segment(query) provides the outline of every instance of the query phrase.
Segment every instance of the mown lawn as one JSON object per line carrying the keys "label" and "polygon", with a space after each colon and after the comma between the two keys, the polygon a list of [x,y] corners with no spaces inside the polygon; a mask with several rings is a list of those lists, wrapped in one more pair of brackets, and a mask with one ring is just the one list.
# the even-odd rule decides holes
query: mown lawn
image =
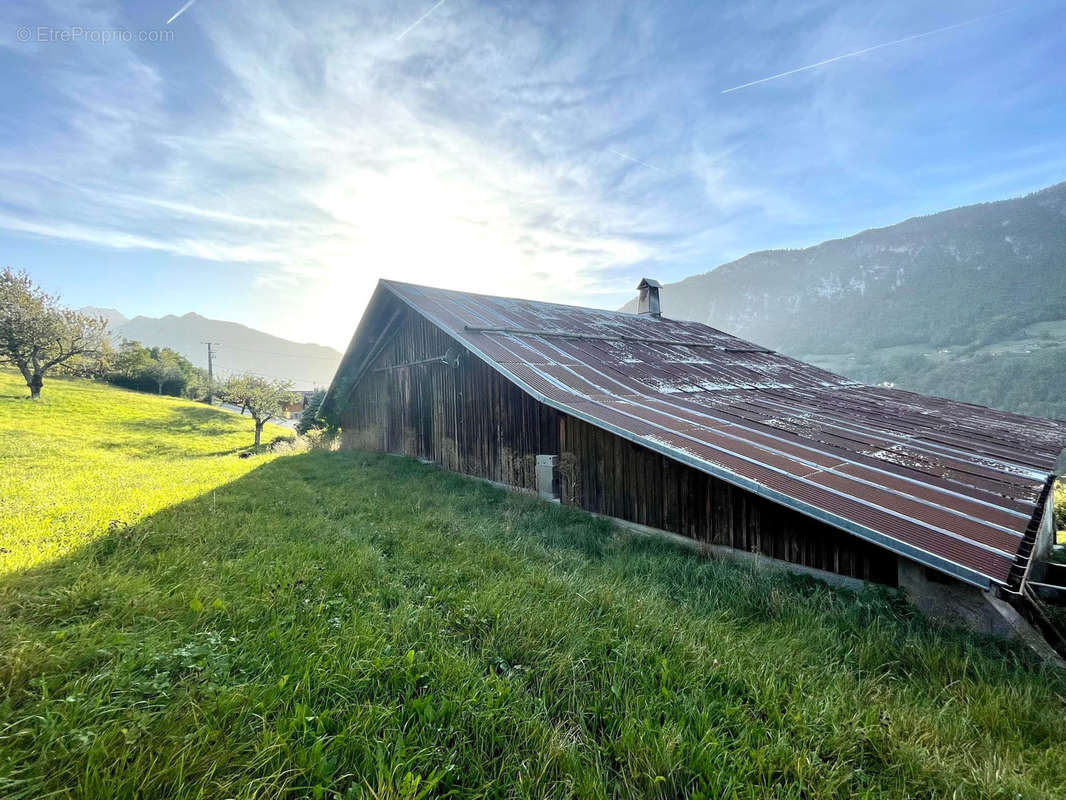
{"label": "mown lawn", "polygon": [[[85,381],[48,378],[39,403],[30,402],[24,381],[16,372],[0,369],[0,549],[0,574],[38,565],[68,553],[94,539],[109,527],[131,525],[159,510],[202,494],[245,474],[262,463],[262,459],[239,459],[235,454],[252,448],[254,424],[251,419],[175,398],[163,398]],[[290,432],[272,424],[264,430],[264,443]]]}
{"label": "mown lawn", "polygon": [[235,451],[251,437],[238,418],[181,403],[71,382],[50,382],[38,407],[0,387],[0,456],[4,462],[0,578],[0,796],[7,798],[444,797],[701,797],[705,798],[938,797],[1062,798],[1066,793],[1066,680],[1012,646],[931,627],[887,593],[848,594],[808,581],[709,560],[619,531],[581,513],[515,495],[411,461],[356,453],[310,453],[239,460]]}

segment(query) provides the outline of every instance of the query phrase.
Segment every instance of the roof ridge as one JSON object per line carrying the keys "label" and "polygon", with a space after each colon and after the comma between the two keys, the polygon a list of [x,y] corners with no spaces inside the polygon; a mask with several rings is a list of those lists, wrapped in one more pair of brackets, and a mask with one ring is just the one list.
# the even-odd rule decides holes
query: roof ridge
{"label": "roof ridge", "polygon": [[[435,292],[489,299],[557,307],[572,310],[587,311],[630,319],[641,319],[644,315],[623,311],[586,306],[575,305],[551,301],[501,295],[497,295],[452,289],[390,279],[382,278],[377,282],[390,288],[394,286],[407,287]],[[703,323],[690,320],[680,320],[664,316],[655,319],[656,324],[662,322],[675,323],[685,325],[698,325],[721,334],[736,337],[712,326]]]}

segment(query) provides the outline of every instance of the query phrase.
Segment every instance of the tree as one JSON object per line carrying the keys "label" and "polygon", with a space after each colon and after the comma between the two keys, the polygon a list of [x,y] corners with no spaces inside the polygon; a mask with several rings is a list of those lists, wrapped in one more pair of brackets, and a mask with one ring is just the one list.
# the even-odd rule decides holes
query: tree
{"label": "tree", "polygon": [[258,447],[261,441],[262,428],[269,419],[281,416],[283,403],[298,401],[298,395],[290,391],[291,383],[273,380],[252,375],[233,376],[223,384],[219,393],[224,400],[249,412],[255,422],[254,435],[254,444]]}
{"label": "tree", "polygon": [[305,407],[301,415],[297,430],[299,434],[304,435],[314,429],[320,429],[326,427],[326,423],[318,418],[318,413],[325,395],[325,390],[315,390],[307,400]]}
{"label": "tree", "polygon": [[91,355],[99,351],[108,325],[105,320],[84,315],[59,305],[58,297],[48,294],[33,282],[25,271],[15,272],[6,267],[0,274],[0,363],[14,364],[23,376],[33,399],[39,398],[44,376],[48,371],[77,357]]}
{"label": "tree", "polygon": [[211,384],[209,376],[205,370],[198,368],[194,368],[194,371],[185,386],[184,392],[184,396],[195,401],[205,401],[213,388]]}
{"label": "tree", "polygon": [[162,347],[147,348],[136,341],[124,340],[117,351],[109,360],[110,367],[104,376],[107,381],[114,384],[141,391],[152,391],[178,396],[184,394],[194,397],[202,397],[206,392],[207,371],[194,366],[188,359],[170,348]]}
{"label": "tree", "polygon": [[158,394],[162,395],[164,385],[169,382],[181,382],[183,391],[186,380],[178,360],[173,352],[167,349],[163,349],[158,352],[147,367],[144,373],[145,376],[156,383]]}
{"label": "tree", "polygon": [[65,375],[96,380],[108,380],[113,369],[116,352],[110,338],[105,335],[101,340],[98,349],[94,352],[80,355],[56,366],[57,372]]}
{"label": "tree", "polygon": [[143,347],[140,342],[124,339],[121,344],[118,351],[113,360],[113,371],[111,377],[112,382],[123,384],[132,384],[140,379],[149,369],[152,361],[151,352],[148,348]]}

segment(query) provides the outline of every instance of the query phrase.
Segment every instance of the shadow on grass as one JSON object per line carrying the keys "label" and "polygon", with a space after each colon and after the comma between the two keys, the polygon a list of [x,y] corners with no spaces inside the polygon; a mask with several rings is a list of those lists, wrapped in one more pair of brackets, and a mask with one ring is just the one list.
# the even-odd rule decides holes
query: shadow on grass
{"label": "shadow on grass", "polygon": [[[121,421],[120,425],[132,429],[155,429],[162,425],[172,429],[187,430],[222,428],[229,430],[235,415],[204,405],[206,406],[187,406],[173,407],[169,409],[169,415],[165,418],[141,418]],[[251,418],[245,419],[251,424]]]}
{"label": "shadow on grass", "polygon": [[[162,457],[179,456],[185,459],[208,458],[244,453],[253,453],[255,449],[251,441],[247,445],[218,450],[193,453],[190,453],[187,446],[169,445],[158,441],[147,447],[142,442],[128,443],[110,440],[98,440],[93,446],[104,450],[123,451],[134,451],[140,455]],[[263,452],[262,445],[259,452]]]}
{"label": "shadow on grass", "polygon": [[[616,784],[625,796],[680,796],[730,776],[736,786],[831,785],[842,764],[855,759],[851,789],[886,787],[906,773],[914,795],[940,796],[960,782],[959,766],[930,764],[924,752],[908,750],[911,719],[925,715],[938,752],[963,753],[978,764],[989,740],[1016,751],[1016,766],[1043,757],[1061,719],[1066,684],[1012,645],[934,628],[879,591],[853,595],[813,581],[716,562],[649,538],[626,534],[585,513],[517,495],[406,459],[346,452],[278,457],[235,481],[127,527],[119,523],[94,543],[56,562],[0,579],[0,729],[0,762],[18,766],[0,795],[33,797],[75,786],[81,796],[244,796],[249,785],[272,785],[278,797],[315,794],[308,787],[371,786],[380,797],[407,773],[432,781],[440,792],[536,780],[543,793],[564,783]],[[795,774],[794,750],[811,752],[811,773]],[[892,733],[893,714],[908,722]]]}

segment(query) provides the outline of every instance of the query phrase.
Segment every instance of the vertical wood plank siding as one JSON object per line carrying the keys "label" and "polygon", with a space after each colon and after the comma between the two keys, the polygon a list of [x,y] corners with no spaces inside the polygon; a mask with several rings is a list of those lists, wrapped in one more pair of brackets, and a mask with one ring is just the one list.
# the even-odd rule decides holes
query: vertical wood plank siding
{"label": "vertical wood plank siding", "polygon": [[[535,455],[558,452],[558,413],[527,395],[423,318],[408,311],[404,322],[351,393],[341,419],[347,446],[400,454],[432,461],[447,469],[484,478],[535,491]],[[411,364],[446,355],[450,348],[462,354],[457,367],[440,363]]]}
{"label": "vertical wood plank siding", "polygon": [[560,421],[561,479],[563,503],[687,536],[702,542],[729,547],[848,576],[895,586],[897,579],[897,558],[890,552],[713,477],[577,419],[564,415]]}
{"label": "vertical wood plank siding", "polygon": [[[563,503],[687,536],[698,541],[725,546],[852,577],[896,585],[897,558],[889,552],[537,402],[418,314],[407,311],[402,323],[349,396],[341,417],[346,446],[406,455],[434,462],[446,469],[492,480],[523,489],[535,490],[535,455],[559,454]],[[445,356],[450,350],[461,353],[457,366],[440,363],[414,363]]]}

